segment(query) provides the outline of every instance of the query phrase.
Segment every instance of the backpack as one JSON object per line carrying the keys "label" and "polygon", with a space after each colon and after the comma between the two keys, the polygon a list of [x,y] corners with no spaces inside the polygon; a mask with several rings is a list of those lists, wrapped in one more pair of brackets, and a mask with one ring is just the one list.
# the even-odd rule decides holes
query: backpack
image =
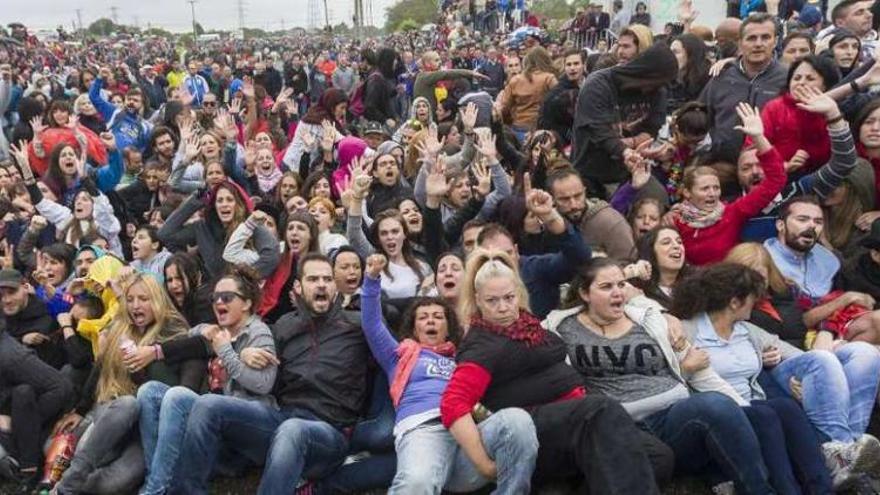
{"label": "backpack", "polygon": [[359,82],[356,87],[349,100],[348,111],[354,116],[359,118],[363,116],[365,109],[363,98],[366,86],[369,81],[379,74],[374,71],[363,81]]}

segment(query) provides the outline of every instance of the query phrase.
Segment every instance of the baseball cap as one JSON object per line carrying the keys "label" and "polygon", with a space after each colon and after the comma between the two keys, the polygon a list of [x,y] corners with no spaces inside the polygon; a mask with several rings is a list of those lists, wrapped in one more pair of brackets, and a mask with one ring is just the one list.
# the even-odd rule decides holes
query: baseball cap
{"label": "baseball cap", "polygon": [[16,289],[20,287],[24,281],[24,277],[18,270],[12,269],[4,269],[0,271],[0,287],[5,288],[12,288]]}

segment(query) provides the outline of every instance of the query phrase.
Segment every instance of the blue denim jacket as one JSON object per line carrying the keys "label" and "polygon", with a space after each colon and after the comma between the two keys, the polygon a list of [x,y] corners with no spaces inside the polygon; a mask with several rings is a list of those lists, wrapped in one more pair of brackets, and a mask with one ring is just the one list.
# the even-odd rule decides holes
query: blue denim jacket
{"label": "blue denim jacket", "polygon": [[799,253],[787,247],[776,238],[765,240],[764,245],[769,251],[774,262],[784,277],[790,280],[796,284],[800,296],[808,297],[815,303],[831,291],[834,278],[840,268],[840,261],[832,251],[818,244],[805,254]]}

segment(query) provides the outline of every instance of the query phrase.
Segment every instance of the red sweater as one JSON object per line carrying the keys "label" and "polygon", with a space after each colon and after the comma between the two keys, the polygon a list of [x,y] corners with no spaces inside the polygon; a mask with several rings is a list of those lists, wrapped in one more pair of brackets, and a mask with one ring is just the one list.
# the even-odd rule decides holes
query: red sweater
{"label": "red sweater", "polygon": [[687,225],[677,218],[675,222],[683,241],[687,262],[696,265],[704,265],[721,261],[734,246],[739,242],[740,232],[746,221],[757,214],[771,202],[782,190],[786,182],[786,176],[783,169],[783,161],[774,147],[758,157],[766,175],[764,180],[757,185],[746,195],[727,205],[721,218],[718,222],[708,227],[698,229]]}
{"label": "red sweater", "polygon": [[789,161],[798,149],[802,149],[808,153],[809,157],[804,166],[796,173],[801,174],[814,171],[829,161],[831,153],[831,144],[824,116],[797,108],[797,103],[789,93],[785,93],[766,104],[761,112],[766,137],[778,151],[783,161]]}

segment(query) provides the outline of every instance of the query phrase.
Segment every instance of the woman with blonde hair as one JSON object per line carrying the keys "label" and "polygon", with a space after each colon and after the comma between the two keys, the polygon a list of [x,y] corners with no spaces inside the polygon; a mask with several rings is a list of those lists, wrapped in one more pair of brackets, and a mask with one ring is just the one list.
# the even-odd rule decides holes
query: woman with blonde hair
{"label": "woman with blonde hair", "polygon": [[519,74],[511,79],[499,95],[496,105],[496,110],[503,116],[508,115],[512,130],[521,143],[529,131],[535,128],[540,108],[548,91],[558,83],[552,59],[547,51],[541,47],[536,47],[528,52],[523,61],[523,73]]}
{"label": "woman with blonde hair", "polygon": [[136,488],[143,477],[144,467],[143,455],[134,426],[140,414],[135,394],[139,385],[150,380],[158,380],[173,386],[181,384],[197,391],[202,380],[204,365],[198,361],[187,361],[174,366],[158,361],[139,371],[133,372],[124,362],[137,348],[157,345],[186,336],[188,325],[154,276],[139,272],[118,284],[120,304],[118,312],[103,333],[95,365],[83,389],[79,403],[55,425],[55,432],[76,432],[80,438],[74,457],[54,491],[60,494],[88,492],[102,494],[124,493]]}
{"label": "woman with blonde hair", "polygon": [[535,424],[539,447],[534,480],[541,483],[551,479],[585,477],[589,493],[659,493],[657,481],[669,479],[672,473],[673,455],[669,448],[650,435],[640,431],[620,404],[606,396],[587,394],[580,375],[566,363],[566,345],[558,336],[545,330],[538,319],[530,313],[524,285],[510,256],[500,251],[476,250],[468,261],[459,303],[459,313],[468,330],[460,345],[456,359],[457,365],[440,403],[441,419],[467,456],[487,479],[495,477],[496,466],[485,450],[472,412],[479,402],[480,410],[497,411],[511,406],[528,409]]}

